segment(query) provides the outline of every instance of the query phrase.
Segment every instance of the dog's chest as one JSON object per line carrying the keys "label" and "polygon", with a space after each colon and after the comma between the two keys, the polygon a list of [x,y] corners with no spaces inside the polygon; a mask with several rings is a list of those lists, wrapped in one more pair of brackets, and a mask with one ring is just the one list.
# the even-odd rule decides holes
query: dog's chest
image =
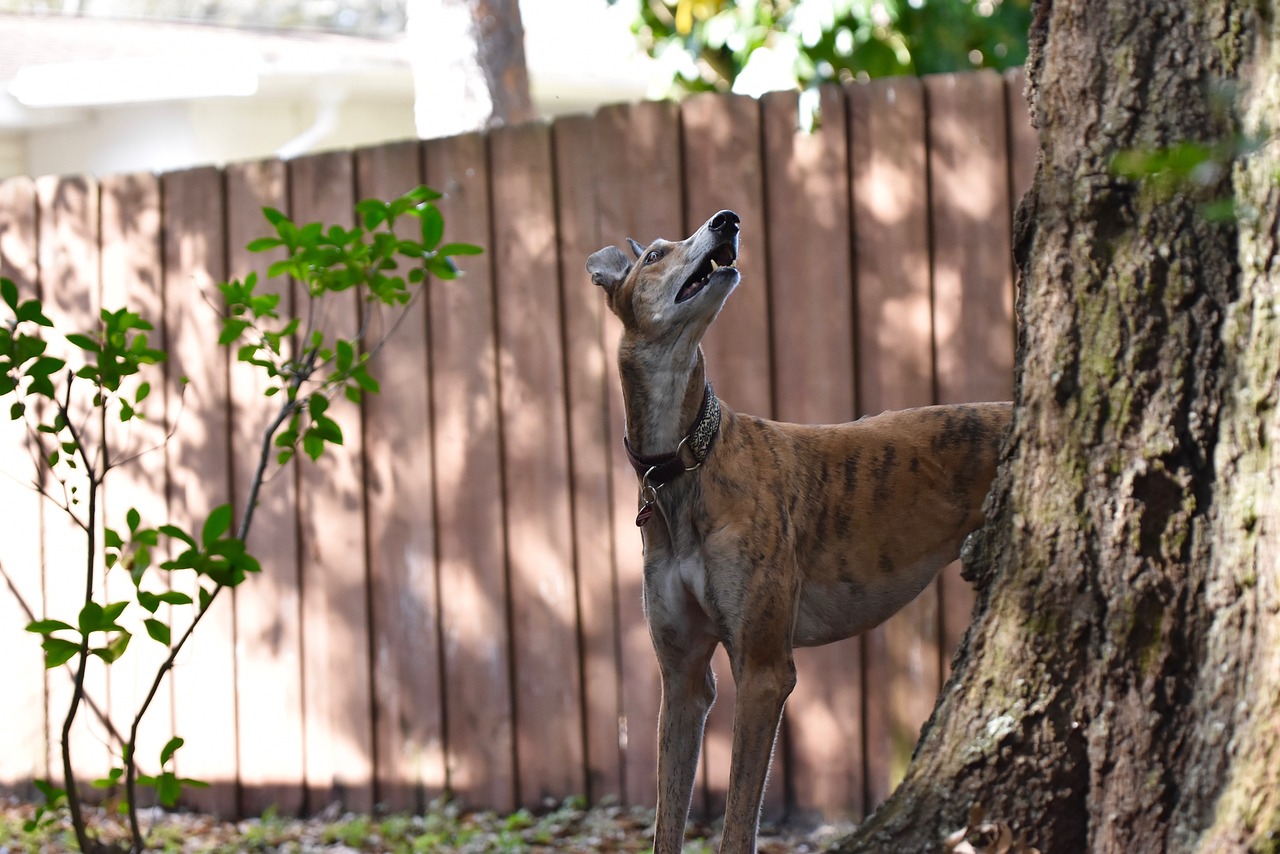
{"label": "dog's chest", "polygon": [[667,530],[664,525],[659,537],[647,537],[645,561],[645,581],[650,610],[657,608],[674,617],[679,613],[687,617],[689,608],[694,606],[708,617],[714,619],[716,596],[711,590],[707,563],[703,554],[701,539],[690,527],[680,526],[675,530]]}

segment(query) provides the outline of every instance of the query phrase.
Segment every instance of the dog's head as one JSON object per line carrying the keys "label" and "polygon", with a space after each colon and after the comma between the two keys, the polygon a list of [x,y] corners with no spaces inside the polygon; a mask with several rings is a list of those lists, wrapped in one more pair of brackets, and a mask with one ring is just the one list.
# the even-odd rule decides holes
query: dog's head
{"label": "dog's head", "polygon": [[621,319],[626,330],[652,340],[691,329],[699,337],[714,318],[741,278],[736,266],[740,217],[732,211],[722,210],[714,215],[691,236],[679,243],[658,239],[646,247],[629,238],[627,242],[636,256],[634,262],[613,245],[591,255],[586,263],[593,282],[605,290],[610,308]]}

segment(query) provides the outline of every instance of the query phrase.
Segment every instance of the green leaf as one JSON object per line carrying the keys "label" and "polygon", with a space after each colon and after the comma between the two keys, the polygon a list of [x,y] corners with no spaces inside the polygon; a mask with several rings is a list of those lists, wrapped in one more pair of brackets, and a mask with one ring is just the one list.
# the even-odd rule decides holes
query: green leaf
{"label": "green leaf", "polygon": [[194,548],[198,545],[195,540],[191,535],[179,528],[173,525],[164,525],[159,528],[160,532],[173,539],[177,539]]}
{"label": "green leaf", "polygon": [[75,628],[67,623],[56,619],[46,619],[29,623],[25,628],[26,631],[41,634],[48,634],[55,631],[64,630],[75,630]]}
{"label": "green leaf", "polygon": [[191,604],[193,600],[189,595],[178,591],[167,591],[158,595],[158,601],[172,605],[184,605]]}
{"label": "green leaf", "polygon": [[45,780],[41,779],[36,779],[31,782],[41,793],[45,797],[47,805],[51,807],[55,806],[66,797],[67,793],[64,788],[54,786]]}
{"label": "green leaf", "polygon": [[377,199],[365,199],[356,204],[355,211],[360,217],[365,229],[370,230],[375,228],[387,219],[388,213],[388,205]]}
{"label": "green leaf", "polygon": [[322,416],[329,406],[329,401],[322,393],[316,392],[311,395],[308,400],[308,410],[314,419]]}
{"label": "green leaf", "polygon": [[156,780],[156,789],[157,797],[164,806],[169,807],[175,806],[181,794],[181,785],[175,775],[171,772],[163,772]]}
{"label": "green leaf", "polygon": [[61,370],[67,364],[64,360],[48,356],[41,356],[32,363],[26,370],[26,374],[31,377],[48,376]]}
{"label": "green leaf", "polygon": [[121,602],[111,603],[104,607],[104,617],[113,624],[119,617],[127,607],[127,601],[119,601]]}
{"label": "green leaf", "polygon": [[428,204],[422,209],[421,218],[421,231],[423,247],[428,251],[434,250],[439,244],[444,232],[444,217],[434,205]]}
{"label": "green leaf", "polygon": [[16,284],[11,280],[7,278],[0,278],[0,296],[2,296],[5,303],[16,313],[18,305],[18,292]]}
{"label": "green leaf", "polygon": [[126,522],[131,533],[135,533],[140,525],[140,512],[135,508],[129,508],[126,514]]}
{"label": "green leaf", "polygon": [[80,632],[85,635],[98,631],[102,631],[111,622],[105,619],[104,609],[98,603],[90,601],[83,606],[78,616],[78,624]]}
{"label": "green leaf", "polygon": [[144,621],[144,625],[150,637],[154,640],[167,647],[171,644],[171,632],[169,626],[158,620],[149,618]]}
{"label": "green leaf", "polygon": [[211,512],[202,529],[201,540],[202,545],[206,548],[230,529],[232,522],[233,509],[231,504],[227,503],[218,506]]}
{"label": "green leaf", "polygon": [[66,340],[73,345],[89,352],[96,353],[101,352],[101,346],[93,338],[82,334],[74,333],[66,336]]}
{"label": "green leaf", "polygon": [[289,273],[295,269],[294,259],[290,258],[275,262],[269,266],[267,273],[267,277],[274,278]]}
{"label": "green leaf", "polygon": [[219,345],[223,346],[227,346],[233,343],[239,339],[245,330],[251,326],[251,322],[246,319],[235,317],[223,318],[223,327],[218,340]]}
{"label": "green leaf", "polygon": [[338,339],[335,345],[335,360],[338,371],[347,371],[352,365],[354,358],[354,349],[352,345],[349,341],[342,339]]}
{"label": "green leaf", "polygon": [[40,644],[45,651],[45,665],[47,669],[56,667],[68,661],[80,652],[80,644],[62,639],[52,637],[48,637]]}
{"label": "green leaf", "polygon": [[441,255],[435,255],[424,260],[424,265],[428,271],[437,277],[443,280],[452,280],[458,277],[458,269],[449,258]]}
{"label": "green leaf", "polygon": [[132,637],[130,633],[126,632],[120,632],[106,647],[93,648],[89,652],[97,656],[107,663],[112,663],[120,658],[124,653]]}
{"label": "green leaf", "polygon": [[15,313],[17,322],[31,322],[44,327],[53,327],[52,321],[44,315],[40,301],[32,298],[20,304],[17,308]]}
{"label": "green leaf", "polygon": [[268,206],[263,206],[262,211],[265,218],[274,226],[278,226],[283,222],[289,222],[288,217],[275,208]]}
{"label": "green leaf", "polygon": [[426,201],[434,201],[443,198],[443,194],[425,185],[419,185],[405,194],[402,198],[414,204],[416,204]]}
{"label": "green leaf", "polygon": [[160,763],[162,767],[172,758],[176,751],[184,745],[185,741],[182,737],[174,736],[163,746],[160,756]]}
{"label": "green leaf", "polygon": [[304,451],[313,462],[317,460],[323,453],[325,443],[324,439],[313,431],[309,430],[304,434],[302,442]]}
{"label": "green leaf", "polygon": [[120,778],[123,774],[123,768],[112,768],[107,777],[94,780],[90,783],[92,787],[102,789],[113,787],[119,782]]}
{"label": "green leaf", "polygon": [[313,426],[308,432],[319,436],[326,441],[336,445],[343,445],[343,435],[340,426],[330,418],[321,416],[316,418]]}
{"label": "green leaf", "polygon": [[158,609],[161,600],[158,595],[148,591],[139,590],[137,594],[137,600],[142,607],[149,612],[154,614]]}
{"label": "green leaf", "polygon": [[267,237],[262,237],[254,240],[247,244],[246,249],[251,252],[261,252],[270,250],[285,244],[279,238]]}
{"label": "green leaf", "polygon": [[118,532],[108,527],[104,529],[104,546],[108,549],[113,549],[118,550],[122,548],[124,543]]}
{"label": "green leaf", "polygon": [[200,587],[198,591],[200,610],[202,613],[207,610],[213,599],[213,592],[204,587]]}
{"label": "green leaf", "polygon": [[195,548],[191,548],[185,550],[172,560],[162,563],[161,568],[168,570],[193,569],[198,565],[199,557],[199,551]]}
{"label": "green leaf", "polygon": [[436,250],[438,254],[447,256],[458,255],[479,255],[484,253],[483,248],[477,245],[466,243],[447,243]]}

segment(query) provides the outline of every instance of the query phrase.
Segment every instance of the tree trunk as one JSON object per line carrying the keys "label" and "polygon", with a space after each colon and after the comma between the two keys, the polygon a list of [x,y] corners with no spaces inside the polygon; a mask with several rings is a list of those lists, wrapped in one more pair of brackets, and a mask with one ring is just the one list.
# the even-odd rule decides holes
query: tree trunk
{"label": "tree trunk", "polygon": [[415,122],[419,137],[428,138],[456,135],[482,129],[532,120],[536,115],[532,105],[523,41],[524,34],[518,0],[408,0],[406,33],[415,83]]}
{"label": "tree trunk", "polygon": [[[1277,293],[1278,142],[1239,143],[1268,133],[1280,106],[1275,10],[1272,0],[1041,0],[1032,25],[1028,87],[1042,146],[1035,183],[1019,212],[1014,244],[1020,275],[1016,414],[1007,454],[990,499],[989,523],[966,556],[980,588],[974,624],[901,786],[840,851],[938,851],[946,834],[965,826],[971,805],[981,805],[988,819],[1010,824],[1044,852],[1280,851],[1280,410],[1280,314]],[[1132,149],[1169,155],[1137,159],[1139,178],[1120,177],[1112,158]],[[1206,149],[1215,155],[1185,176],[1167,162]],[[1216,222],[1204,206],[1234,197],[1237,217]]]}

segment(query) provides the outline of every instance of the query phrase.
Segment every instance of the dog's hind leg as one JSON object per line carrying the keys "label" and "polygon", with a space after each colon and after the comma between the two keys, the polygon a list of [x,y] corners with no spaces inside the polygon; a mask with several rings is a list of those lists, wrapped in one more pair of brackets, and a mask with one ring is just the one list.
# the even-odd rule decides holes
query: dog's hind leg
{"label": "dog's hind leg", "polygon": [[654,638],[661,670],[662,696],[659,717],[658,764],[658,799],[654,850],[655,854],[679,854],[683,848],[684,827],[687,819],[706,719],[715,697],[715,679],[710,663],[717,641],[708,635],[683,640],[692,642],[687,646],[677,646],[664,642],[655,631]]}
{"label": "dog's hind leg", "polygon": [[795,667],[788,654],[782,660],[747,669],[738,681],[733,730],[733,742],[724,829],[720,850],[724,854],[748,854],[755,851],[760,809],[775,740],[784,705],[795,684]]}

